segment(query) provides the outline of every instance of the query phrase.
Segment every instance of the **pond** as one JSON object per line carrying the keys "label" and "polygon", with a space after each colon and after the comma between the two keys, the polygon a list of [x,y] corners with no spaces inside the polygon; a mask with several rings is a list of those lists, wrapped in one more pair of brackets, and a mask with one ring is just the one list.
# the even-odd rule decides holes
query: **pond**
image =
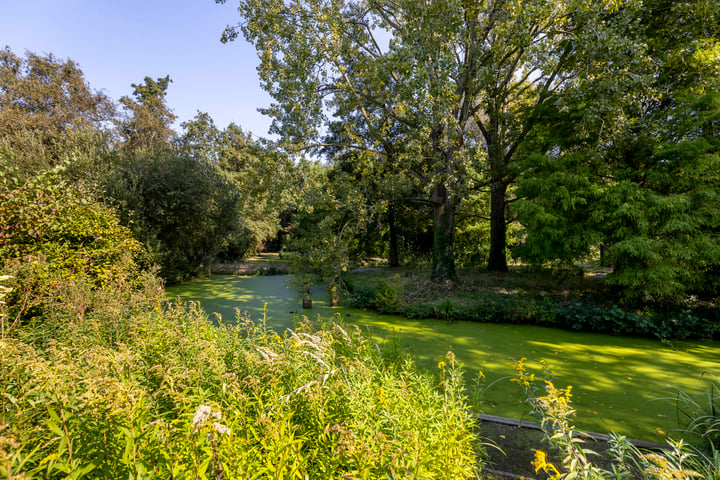
{"label": "pond", "polygon": [[324,320],[338,315],[346,324],[359,326],[378,342],[395,341],[412,353],[420,366],[433,370],[450,349],[464,366],[469,387],[483,373],[486,385],[492,384],[484,396],[484,413],[532,421],[522,391],[507,378],[514,373],[508,362],[526,357],[528,367],[540,373],[540,360],[548,362],[555,374],[555,384],[559,387],[572,386],[572,402],[577,411],[575,424],[583,430],[604,433],[614,432],[638,439],[664,443],[666,433],[676,427],[674,409],[659,398],[670,396],[680,388],[700,393],[706,388],[700,376],[705,372],[720,374],[720,343],[707,341],[663,343],[647,339],[574,332],[543,327],[462,322],[449,323],[436,319],[416,320],[345,307],[330,307],[330,298],[321,284],[312,290],[313,309],[302,310],[299,299],[286,283],[287,275],[250,277],[218,275],[165,289],[169,298],[198,301],[207,313],[218,313],[223,322],[234,322],[236,308],[256,319],[262,319],[264,303],[270,327],[280,332],[293,327],[293,316],[297,313],[315,319],[319,314]]}

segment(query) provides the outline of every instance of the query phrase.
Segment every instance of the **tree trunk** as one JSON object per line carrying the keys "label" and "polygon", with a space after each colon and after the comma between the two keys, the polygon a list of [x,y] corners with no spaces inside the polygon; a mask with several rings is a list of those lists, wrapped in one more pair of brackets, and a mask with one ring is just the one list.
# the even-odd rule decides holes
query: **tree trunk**
{"label": "tree trunk", "polygon": [[456,281],[456,276],[454,254],[454,226],[455,204],[446,187],[442,184],[434,187],[432,191],[432,196],[434,220],[434,234],[432,252],[432,280],[437,281],[442,281],[447,280]]}
{"label": "tree trunk", "polygon": [[488,263],[488,271],[507,272],[508,270],[506,255],[506,233],[507,229],[505,213],[506,207],[506,193],[508,185],[507,181],[501,178],[494,178],[491,185],[490,226],[490,249]]}
{"label": "tree trunk", "polygon": [[389,243],[390,241],[389,252],[389,267],[398,267],[399,265],[398,243],[397,234],[397,230],[395,220],[395,206],[391,204],[388,211],[389,236],[390,236]]}

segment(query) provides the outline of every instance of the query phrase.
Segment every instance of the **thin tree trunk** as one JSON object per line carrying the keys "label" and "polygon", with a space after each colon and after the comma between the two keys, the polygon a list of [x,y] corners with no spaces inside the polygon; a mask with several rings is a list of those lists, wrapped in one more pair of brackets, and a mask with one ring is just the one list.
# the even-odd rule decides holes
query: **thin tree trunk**
{"label": "thin tree trunk", "polygon": [[506,239],[507,227],[505,214],[506,206],[506,193],[508,185],[507,181],[501,178],[494,178],[491,185],[490,226],[490,249],[488,263],[488,271],[507,272],[508,270],[506,255]]}
{"label": "thin tree trunk", "polygon": [[434,187],[432,192],[432,196],[434,220],[434,234],[432,252],[432,279],[435,281],[441,281],[448,280],[455,281],[456,277],[454,253],[454,228],[455,204],[446,187],[442,184]]}
{"label": "thin tree trunk", "polygon": [[390,236],[389,243],[390,241],[389,252],[389,263],[390,267],[399,267],[398,241],[397,234],[396,222],[395,205],[391,204],[388,211],[389,236]]}

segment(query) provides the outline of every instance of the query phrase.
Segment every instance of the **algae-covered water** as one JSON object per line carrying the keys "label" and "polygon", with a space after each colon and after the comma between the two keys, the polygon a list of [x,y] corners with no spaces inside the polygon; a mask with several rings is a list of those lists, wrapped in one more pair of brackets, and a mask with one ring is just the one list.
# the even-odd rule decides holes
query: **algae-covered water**
{"label": "algae-covered water", "polygon": [[524,357],[528,359],[527,366],[540,372],[540,360],[547,362],[554,371],[556,387],[572,386],[572,402],[577,411],[575,424],[583,430],[605,433],[614,432],[634,438],[663,443],[667,432],[677,427],[674,408],[667,402],[656,399],[669,396],[679,387],[700,393],[706,388],[700,376],[705,372],[720,375],[720,343],[699,341],[664,344],[656,340],[567,331],[543,327],[463,322],[448,323],[438,319],[415,320],[345,307],[329,307],[329,296],[321,284],[312,289],[313,309],[302,310],[299,299],[286,282],[287,275],[246,277],[218,275],[165,289],[169,298],[198,301],[207,312],[227,323],[234,322],[237,309],[256,319],[262,319],[264,305],[270,327],[280,332],[293,327],[293,316],[297,314],[328,319],[335,316],[366,331],[378,342],[395,341],[414,354],[420,366],[433,370],[448,350],[452,350],[464,366],[469,385],[482,371],[487,385],[493,384],[484,396],[484,413],[531,420],[525,398],[517,384],[509,381],[514,372],[508,363]]}

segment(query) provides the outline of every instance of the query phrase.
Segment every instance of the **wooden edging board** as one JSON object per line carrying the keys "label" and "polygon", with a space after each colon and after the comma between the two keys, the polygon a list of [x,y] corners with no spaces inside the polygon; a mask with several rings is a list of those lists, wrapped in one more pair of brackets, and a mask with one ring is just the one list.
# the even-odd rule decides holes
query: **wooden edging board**
{"label": "wooden edging board", "polygon": [[[541,429],[539,424],[534,422],[484,414],[477,414],[476,416],[480,421],[489,422],[518,427],[519,428],[528,428],[537,430]],[[669,445],[650,442],[632,439],[628,439],[628,442],[638,448],[652,450],[666,450],[671,449]],[[612,439],[611,435],[592,432],[588,432],[578,431],[577,433],[582,437],[591,438],[595,440],[606,441]]]}

